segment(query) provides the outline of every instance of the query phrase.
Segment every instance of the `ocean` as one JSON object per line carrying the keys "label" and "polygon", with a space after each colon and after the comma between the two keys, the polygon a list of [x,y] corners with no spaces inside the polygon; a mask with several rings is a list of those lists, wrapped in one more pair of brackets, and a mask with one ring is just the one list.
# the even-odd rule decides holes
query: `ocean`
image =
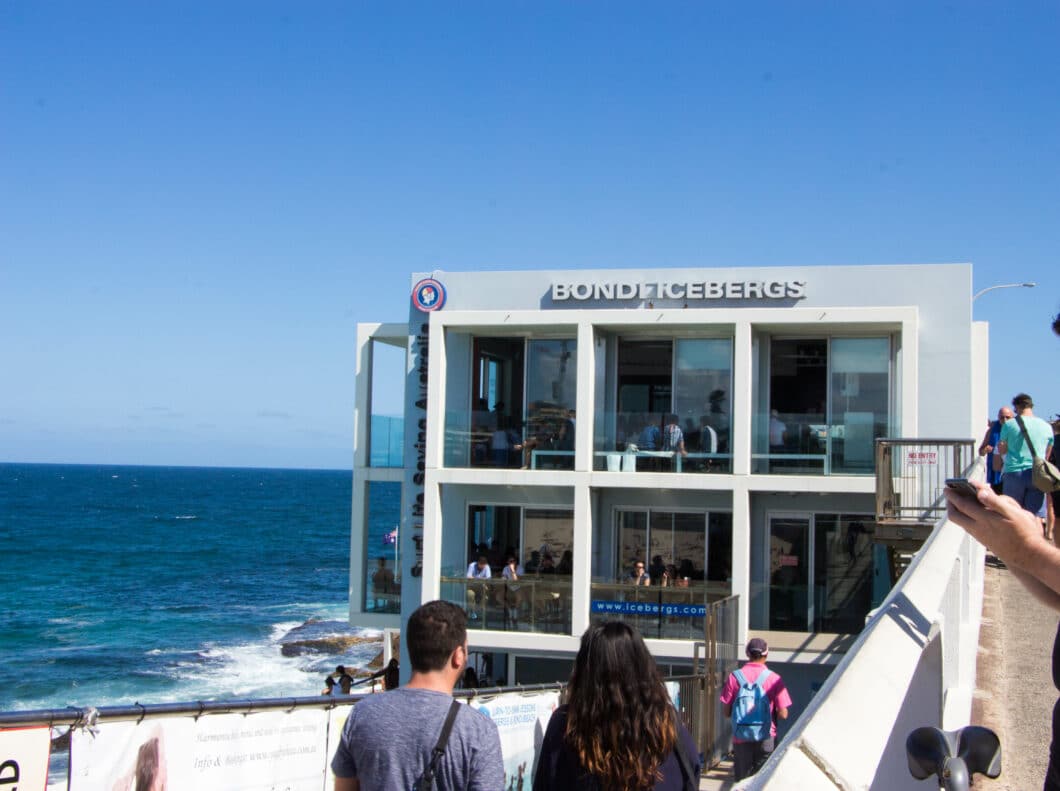
{"label": "ocean", "polygon": [[[0,464],[0,707],[0,711],[317,694],[336,664],[363,666],[381,650],[378,639],[358,644],[339,654],[311,653],[284,657],[280,647],[296,637],[351,635],[378,638],[378,633],[348,626],[348,570],[352,475],[350,471]],[[369,541],[379,545],[398,522],[400,486],[392,484],[385,502],[371,514]]]}

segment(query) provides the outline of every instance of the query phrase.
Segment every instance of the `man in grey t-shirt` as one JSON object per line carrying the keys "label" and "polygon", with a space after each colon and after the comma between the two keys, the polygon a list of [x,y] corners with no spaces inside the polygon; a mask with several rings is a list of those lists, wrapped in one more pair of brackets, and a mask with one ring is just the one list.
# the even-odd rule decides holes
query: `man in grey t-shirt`
{"label": "man in grey t-shirt", "polygon": [[[433,601],[421,606],[410,616],[404,635],[413,670],[408,686],[362,699],[352,708],[331,765],[335,778],[335,791],[411,790],[425,771],[453,699],[451,693],[467,664],[466,616],[463,610],[449,602]],[[481,713],[462,705],[455,719],[446,749],[436,769],[434,788],[438,791],[497,791],[504,788],[504,772],[499,735],[495,724]]]}

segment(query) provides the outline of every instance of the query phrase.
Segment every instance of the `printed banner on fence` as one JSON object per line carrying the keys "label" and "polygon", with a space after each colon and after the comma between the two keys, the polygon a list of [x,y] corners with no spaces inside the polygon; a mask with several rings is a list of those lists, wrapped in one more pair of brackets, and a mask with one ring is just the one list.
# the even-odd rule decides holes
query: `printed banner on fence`
{"label": "printed banner on fence", "polygon": [[340,705],[328,711],[329,721],[325,760],[326,766],[325,770],[326,774],[325,791],[329,791],[334,788],[334,776],[331,770],[331,760],[335,753],[341,738],[346,721],[353,709],[353,705]]}
{"label": "printed banner on fence", "polygon": [[311,709],[246,714],[209,714],[198,717],[153,718],[142,722],[104,722],[93,732],[75,729],[71,744],[71,791],[131,791],[136,788],[229,789],[236,791],[271,791],[280,787],[286,791],[320,791],[324,782],[328,719],[327,709]]}
{"label": "printed banner on fence", "polygon": [[559,692],[545,692],[531,695],[505,694],[488,700],[470,700],[470,705],[494,721],[499,731],[505,770],[505,789],[531,789],[535,756],[543,740],[545,731],[552,713],[558,705]]}
{"label": "printed banner on fence", "polygon": [[22,791],[44,791],[47,785],[50,748],[50,728],[46,726],[41,727],[21,728],[0,730],[0,788]]}
{"label": "printed banner on fence", "polygon": [[591,600],[591,612],[630,615],[668,616],[675,617],[705,617],[706,611],[705,605],[699,604],[666,603],[650,602],[630,602]]}

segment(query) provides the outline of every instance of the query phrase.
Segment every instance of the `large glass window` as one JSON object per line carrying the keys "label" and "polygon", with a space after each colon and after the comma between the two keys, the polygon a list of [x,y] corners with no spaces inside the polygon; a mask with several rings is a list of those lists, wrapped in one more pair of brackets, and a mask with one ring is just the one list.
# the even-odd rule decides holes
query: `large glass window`
{"label": "large glass window", "polygon": [[773,514],[769,520],[768,617],[764,622],[752,615],[752,628],[801,632],[856,633],[863,629],[865,616],[871,608],[875,558],[872,520],[870,516],[843,514]]}
{"label": "large glass window", "polygon": [[754,417],[753,470],[758,473],[791,474],[871,474],[874,470],[873,448],[875,439],[887,435],[891,424],[891,343],[888,337],[862,338],[770,339],[767,384],[759,392],[759,407]]}
{"label": "large glass window", "polygon": [[682,430],[686,450],[689,454],[684,463],[684,468],[688,470],[711,469],[728,472],[730,468],[729,448],[731,419],[729,408],[732,374],[732,340],[727,339],[679,339],[675,341],[675,350],[673,411]]}
{"label": "large glass window", "polygon": [[594,576],[591,588],[591,619],[597,621],[618,616],[633,623],[647,636],[687,639],[702,635],[705,605],[731,594],[732,514],[644,509],[620,509],[615,512],[616,549],[612,574]]}
{"label": "large glass window", "polygon": [[521,443],[520,423],[523,407],[523,365],[524,343],[523,339],[501,338],[474,338],[473,345],[472,394],[470,439],[470,465],[475,466],[508,467],[519,466],[520,453],[515,447]]}
{"label": "large glass window", "polygon": [[538,508],[502,505],[469,505],[467,513],[467,568],[455,568],[442,577],[442,597],[467,608],[470,628],[569,634],[571,621],[571,579],[573,572],[573,512],[568,508]]}
{"label": "large glass window", "polygon": [[833,472],[854,472],[871,473],[874,469],[874,439],[887,435],[889,427],[890,381],[890,344],[888,338],[835,338],[831,344],[830,373],[831,377],[830,422],[832,437],[831,449],[832,453],[831,468]]}
{"label": "large glass window", "polygon": [[525,425],[522,434],[525,440],[522,457],[522,466],[534,469],[549,468],[573,469],[575,445],[576,363],[576,341],[572,339],[548,340],[531,340],[528,345],[527,366],[527,404]]}
{"label": "large glass window", "polygon": [[[472,336],[451,332],[450,381],[446,395],[445,466],[464,466],[535,469],[546,468],[573,469],[574,453],[577,361],[575,339],[533,339]],[[470,350],[470,366],[460,362]]]}
{"label": "large glass window", "polygon": [[615,413],[598,416],[604,426],[598,433],[594,469],[613,471],[727,472],[731,469],[729,401],[732,383],[732,338],[620,339],[616,341]]}

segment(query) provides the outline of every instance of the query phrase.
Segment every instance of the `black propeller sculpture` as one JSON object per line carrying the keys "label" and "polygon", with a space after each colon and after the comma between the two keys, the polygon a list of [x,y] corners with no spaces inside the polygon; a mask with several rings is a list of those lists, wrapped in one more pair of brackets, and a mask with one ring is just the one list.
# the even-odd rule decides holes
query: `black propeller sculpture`
{"label": "black propeller sculpture", "polygon": [[925,779],[936,776],[940,789],[947,791],[967,791],[972,775],[978,772],[990,778],[997,778],[1001,772],[1001,753],[1000,740],[992,730],[979,726],[968,726],[954,731],[944,731],[935,727],[923,727],[912,730],[907,739],[906,745],[909,770],[915,779]]}

